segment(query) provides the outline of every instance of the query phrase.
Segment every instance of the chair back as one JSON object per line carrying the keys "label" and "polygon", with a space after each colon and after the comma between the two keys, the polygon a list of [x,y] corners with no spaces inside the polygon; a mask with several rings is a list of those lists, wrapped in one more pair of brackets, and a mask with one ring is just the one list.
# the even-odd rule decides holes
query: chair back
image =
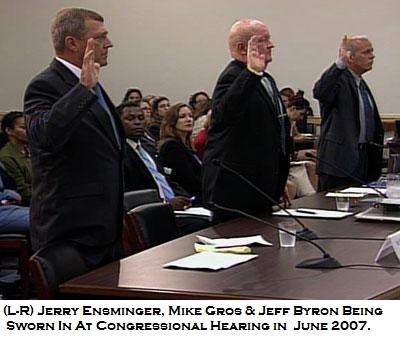
{"label": "chair back", "polygon": [[163,243],[178,237],[178,229],[175,220],[175,216],[171,206],[168,204],[158,202],[139,206],[133,209],[125,215],[122,239],[124,250],[124,254],[127,256]]}
{"label": "chair back", "polygon": [[140,205],[152,203],[161,201],[161,199],[156,189],[145,189],[143,190],[132,191],[126,192],[124,194],[124,207],[126,212],[127,212],[136,207]]}
{"label": "chair back", "polygon": [[47,246],[37,251],[29,260],[29,266],[34,285],[39,299],[54,299],[59,298],[59,293],[58,289],[59,285],[68,280],[89,271],[89,270],[82,256],[75,245],[69,242],[58,242]]}
{"label": "chair back", "polygon": [[7,234],[0,234],[0,257],[3,256],[5,257],[9,255],[18,258],[16,264],[10,263],[3,263],[0,259],[0,269],[4,269],[9,270],[9,269],[18,270],[20,277],[20,281],[19,285],[21,292],[21,299],[27,299],[29,294],[29,269],[28,265],[29,257],[31,253],[31,247],[28,235],[20,234],[15,234],[9,233]]}

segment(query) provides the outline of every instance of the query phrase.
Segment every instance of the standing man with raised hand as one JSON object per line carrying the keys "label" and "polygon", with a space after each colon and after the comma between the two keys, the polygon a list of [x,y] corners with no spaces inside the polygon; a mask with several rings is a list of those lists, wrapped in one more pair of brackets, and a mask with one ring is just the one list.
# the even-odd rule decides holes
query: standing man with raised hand
{"label": "standing man with raised hand", "polygon": [[375,56],[372,44],[366,36],[358,36],[350,37],[344,36],[340,44],[338,58],[334,64],[324,72],[313,88],[314,96],[320,102],[321,126],[321,133],[318,152],[319,158],[317,169],[319,176],[319,191],[328,190],[352,184],[359,184],[350,175],[366,182],[378,179],[381,173],[382,158],[383,128],[373,96],[362,76],[366,72],[371,70]]}
{"label": "standing man with raised hand", "polygon": [[264,71],[272,59],[271,51],[274,46],[271,41],[269,29],[263,22],[252,19],[243,19],[233,24],[229,34],[229,49],[233,59],[223,71],[218,80],[214,91],[211,123],[208,142],[203,160],[203,191],[205,203],[216,203],[223,206],[253,213],[271,209],[271,203],[257,191],[235,175],[220,167],[218,163],[228,166],[244,176],[260,189],[276,200],[282,197],[287,179],[289,163],[289,122],[274,79]]}
{"label": "standing man with raised hand", "polygon": [[122,125],[113,105],[99,82],[100,68],[107,65],[108,50],[112,45],[102,16],[90,10],[78,8],[68,8],[58,12],[51,26],[51,32],[56,56],[48,68],[35,77],[27,87],[25,95],[25,111],[33,171],[33,193],[31,207],[31,229],[32,243],[35,250],[57,241],[69,241],[80,249],[87,261],[88,266],[94,267],[119,258],[123,210],[123,198],[122,159],[124,140]]}

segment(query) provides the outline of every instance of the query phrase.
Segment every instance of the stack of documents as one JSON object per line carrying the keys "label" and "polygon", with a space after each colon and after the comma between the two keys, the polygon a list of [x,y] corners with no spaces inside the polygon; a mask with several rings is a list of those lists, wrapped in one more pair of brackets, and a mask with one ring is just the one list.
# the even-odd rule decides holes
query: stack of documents
{"label": "stack of documents", "polygon": [[198,253],[164,264],[163,267],[172,267],[190,269],[199,269],[218,270],[228,268],[241,263],[246,262],[259,256],[255,254],[251,254],[251,248],[247,246],[253,244],[269,245],[273,244],[267,241],[260,235],[257,236],[235,238],[222,238],[212,239],[202,236],[196,236],[200,244],[195,243],[195,251]]}
{"label": "stack of documents", "polygon": [[213,215],[212,211],[208,209],[201,207],[192,207],[181,211],[175,210],[174,212],[177,217],[197,217],[212,221]]}

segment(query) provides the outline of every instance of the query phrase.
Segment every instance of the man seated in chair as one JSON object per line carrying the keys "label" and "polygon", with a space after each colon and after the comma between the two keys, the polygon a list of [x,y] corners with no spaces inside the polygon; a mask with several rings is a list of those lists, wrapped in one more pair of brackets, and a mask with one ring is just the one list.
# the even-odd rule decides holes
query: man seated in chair
{"label": "man seated in chair", "polygon": [[[176,183],[169,179],[168,174],[168,168],[160,168],[155,158],[152,158],[140,141],[143,136],[145,128],[145,123],[144,114],[137,103],[132,102],[123,103],[117,107],[117,111],[120,115],[126,136],[126,144],[124,158],[124,180],[125,184],[124,191],[133,191],[145,189],[155,189],[159,192],[160,198],[170,203],[174,210],[183,210],[193,205],[190,197],[187,192]],[[180,219],[177,221],[182,233],[188,233],[209,226],[209,222],[198,219],[184,219],[184,222]]]}

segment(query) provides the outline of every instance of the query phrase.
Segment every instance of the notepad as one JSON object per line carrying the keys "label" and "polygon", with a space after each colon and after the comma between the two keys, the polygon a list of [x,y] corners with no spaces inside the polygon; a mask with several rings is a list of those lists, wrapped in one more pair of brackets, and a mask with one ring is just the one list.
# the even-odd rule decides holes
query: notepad
{"label": "notepad", "polygon": [[278,216],[285,216],[289,217],[293,216],[298,217],[317,218],[332,219],[340,219],[344,218],[353,214],[352,212],[345,212],[333,210],[316,209],[306,208],[300,208],[296,209],[285,209],[291,214],[289,215],[283,210],[278,211],[273,213],[273,215]]}
{"label": "notepad", "polygon": [[212,221],[213,217],[213,213],[211,210],[201,207],[192,207],[187,209],[180,211],[182,210],[175,210],[174,213],[178,218],[181,217],[197,217]]}
{"label": "notepad", "polygon": [[189,269],[200,269],[217,270],[229,268],[238,264],[243,263],[256,258],[259,255],[253,254],[242,254],[222,253],[210,252],[206,251],[199,253],[193,254],[168,263],[163,265],[164,268],[172,268],[170,267]]}

